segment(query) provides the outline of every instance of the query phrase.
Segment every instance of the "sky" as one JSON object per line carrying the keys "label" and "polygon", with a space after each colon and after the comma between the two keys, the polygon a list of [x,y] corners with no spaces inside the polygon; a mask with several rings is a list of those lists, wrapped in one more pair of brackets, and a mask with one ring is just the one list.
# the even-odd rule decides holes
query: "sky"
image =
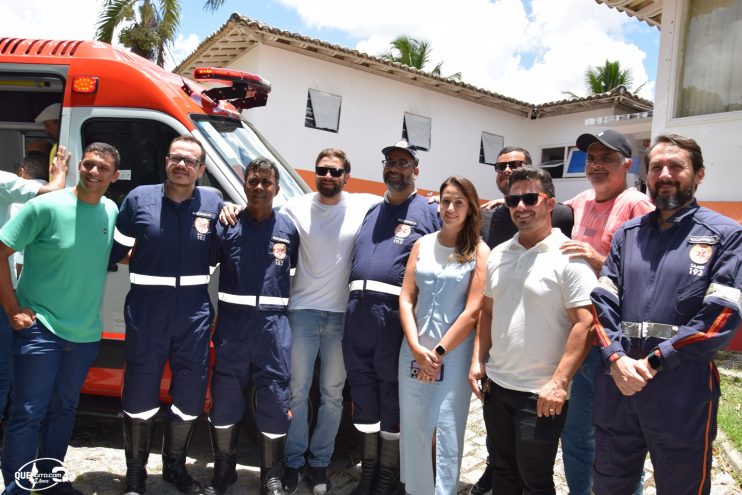
{"label": "sky", "polygon": [[[659,30],[616,10],[589,0],[458,0],[454,2],[439,0],[376,0],[372,2],[355,0],[229,0],[215,13],[203,10],[203,0],[182,0],[181,25],[167,64],[170,69],[196,49],[200,42],[220,28],[234,12],[271,26],[374,55],[387,51],[391,40],[401,34],[430,41],[432,49],[430,69],[443,60],[442,75],[461,72],[463,82],[530,103],[542,103],[566,98],[565,91],[586,96],[584,73],[587,67],[603,65],[606,59],[620,61],[622,67],[631,69],[634,81],[631,90],[641,86],[638,95],[653,100],[659,48]],[[58,39],[93,39],[103,0],[75,0],[73,13],[68,2],[49,0],[0,0],[0,36]]]}

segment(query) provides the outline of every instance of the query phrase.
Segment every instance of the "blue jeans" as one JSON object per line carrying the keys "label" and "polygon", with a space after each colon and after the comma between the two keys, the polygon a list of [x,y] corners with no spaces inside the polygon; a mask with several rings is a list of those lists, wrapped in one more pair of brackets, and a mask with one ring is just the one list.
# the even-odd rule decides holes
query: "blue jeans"
{"label": "blue jeans", "polygon": [[[593,346],[585,360],[573,379],[566,421],[561,436],[563,462],[570,495],[590,495],[592,490],[593,462],[595,458],[595,428],[593,419],[594,385],[595,375],[602,366],[601,349],[597,346]],[[644,492],[641,480],[635,490],[634,495],[640,495]]]}
{"label": "blue jeans", "polygon": [[0,420],[4,419],[5,410],[12,383],[12,354],[11,350],[13,330],[6,314],[1,308],[0,310]]}
{"label": "blue jeans", "polygon": [[[289,427],[285,448],[285,466],[293,468],[301,468],[304,464],[304,455],[309,447],[308,463],[312,467],[325,467],[329,465],[334,448],[335,439],[340,422],[343,408],[343,391],[346,375],[342,350],[343,325],[344,313],[340,313],[305,309],[289,311],[289,322],[292,334],[290,394],[290,407],[293,416]],[[315,364],[318,353],[320,357],[320,403],[316,424],[309,444],[308,405],[308,397],[312,383]]]}
{"label": "blue jeans", "polygon": [[13,365],[15,378],[11,400],[11,408],[6,430],[2,455],[2,472],[8,495],[16,493],[29,493],[14,484],[15,473],[26,464],[37,458],[52,458],[63,462],[75,423],[75,415],[83,382],[91,365],[98,353],[99,342],[83,343],[73,343],[55,335],[37,321],[34,325],[13,334]]}

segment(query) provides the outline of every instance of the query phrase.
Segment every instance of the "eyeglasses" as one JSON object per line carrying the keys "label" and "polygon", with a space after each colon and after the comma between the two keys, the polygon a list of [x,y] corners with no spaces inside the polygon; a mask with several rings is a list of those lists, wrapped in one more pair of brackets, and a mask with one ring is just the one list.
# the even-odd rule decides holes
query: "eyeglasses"
{"label": "eyeglasses", "polygon": [[503,172],[508,166],[512,170],[522,167],[525,163],[521,160],[511,160],[513,161],[501,162],[495,162],[494,167],[496,172],[499,173]]}
{"label": "eyeglasses", "polygon": [[330,167],[320,166],[316,166],[315,171],[317,176],[323,177],[329,172],[332,177],[337,178],[341,177],[345,172],[345,170],[341,168]]}
{"label": "eyeglasses", "polygon": [[506,205],[510,208],[516,208],[519,204],[522,201],[525,206],[534,206],[539,203],[541,197],[549,197],[544,193],[527,193],[520,195],[508,195],[504,197]]}
{"label": "eyeglasses", "polygon": [[166,157],[170,164],[175,165],[179,164],[182,160],[186,166],[193,168],[197,168],[201,163],[201,161],[197,159],[180,155],[172,154],[166,155]]}
{"label": "eyeglasses", "polygon": [[385,168],[390,168],[396,166],[403,169],[409,168],[413,164],[410,161],[403,159],[396,160],[392,159],[385,159],[381,161],[381,162]]}

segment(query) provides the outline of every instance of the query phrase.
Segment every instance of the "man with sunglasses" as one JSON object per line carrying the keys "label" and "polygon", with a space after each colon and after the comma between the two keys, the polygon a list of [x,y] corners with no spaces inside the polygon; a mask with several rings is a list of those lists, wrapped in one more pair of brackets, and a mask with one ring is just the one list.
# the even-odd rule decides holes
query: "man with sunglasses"
{"label": "man with sunglasses", "polygon": [[197,139],[187,135],[178,137],[171,142],[168,155],[164,157],[167,180],[164,184],[140,186],[131,191],[123,201],[116,225],[111,262],[116,263],[128,256],[131,287],[125,302],[125,321],[126,325],[124,389],[122,394],[124,445],[127,464],[126,493],[141,493],[145,490],[146,467],[154,418],[160,408],[160,383],[165,362],[169,360],[172,376],[170,395],[172,400],[164,433],[162,454],[163,478],[183,493],[199,494],[203,488],[186,470],[185,464],[188,447],[196,420],[203,411],[207,384],[210,329],[214,314],[207,290],[211,271],[211,256],[215,247],[215,223],[222,206],[222,200],[216,192],[195,187],[205,170],[205,150]]}
{"label": "man with sunglasses", "polygon": [[[512,238],[517,232],[517,228],[510,215],[510,210],[502,203],[498,203],[493,209],[485,208],[482,212],[482,238],[491,249],[500,244]],[[508,192],[508,181],[513,172],[521,167],[532,165],[531,154],[524,148],[512,146],[508,146],[500,150],[494,167],[497,187],[505,197]],[[552,225],[560,230],[569,238],[573,227],[573,213],[571,208],[560,203],[556,203],[552,212]],[[492,470],[489,461],[492,455],[492,447],[488,439],[487,442],[488,459],[485,469],[478,481],[471,487],[469,495],[484,495],[492,491]]]}
{"label": "man with sunglasses", "polygon": [[350,273],[350,294],[345,317],[342,347],[354,406],[353,422],[361,433],[362,445],[362,479],[352,494],[404,494],[404,489],[399,482],[399,428],[398,359],[403,336],[399,315],[399,294],[410,250],[417,239],[441,228],[436,206],[416,192],[415,179],[419,171],[416,147],[403,140],[383,149],[383,176],[387,189],[382,202],[372,207],[364,219],[357,238]]}
{"label": "man with sunglasses", "polygon": [[[321,150],[315,161],[315,184],[317,192],[293,198],[283,206],[282,211],[292,219],[297,228],[301,242],[299,248],[299,260],[292,286],[288,317],[292,333],[290,396],[290,406],[293,416],[288,432],[285,449],[284,489],[288,495],[295,494],[302,477],[307,453],[308,473],[314,495],[324,495],[333,491],[326,471],[331,459],[343,408],[343,391],[346,375],[342,351],[343,322],[348,300],[348,280],[353,249],[363,220],[370,206],[381,201],[378,196],[367,194],[349,194],[343,191],[350,178],[351,164],[344,151],[335,147]],[[310,438],[308,419],[308,399],[318,354],[320,358],[319,384],[320,402],[316,424]]]}
{"label": "man with sunglasses", "polygon": [[[520,167],[509,177],[509,192],[504,201],[519,232],[509,241],[495,247],[488,260],[485,294],[472,361],[470,385],[475,394],[484,400],[483,414],[493,454],[490,460],[493,485],[498,493],[554,493],[553,467],[561,431],[568,407],[569,385],[585,354],[593,320],[590,310],[590,293],[597,282],[595,274],[585,260],[568,258],[558,247],[569,238],[552,226],[551,215],[556,200],[551,176],[541,168]],[[480,389],[480,379],[485,379],[485,386]]]}
{"label": "man with sunglasses", "polygon": [[[574,211],[575,223],[571,239],[562,245],[563,252],[571,257],[585,259],[598,274],[607,256],[614,232],[626,221],[654,210],[654,206],[646,195],[634,188],[627,187],[627,175],[632,163],[632,147],[630,142],[623,134],[609,129],[596,134],[587,133],[579,136],[576,141],[578,149],[586,153],[586,175],[592,187],[566,202]],[[571,495],[589,495],[592,484],[592,467],[595,454],[595,428],[593,422],[593,385],[595,374],[601,362],[599,346],[594,345],[573,380],[571,404],[562,434],[562,452],[567,482]],[[637,487],[635,494],[642,494],[641,482]]]}

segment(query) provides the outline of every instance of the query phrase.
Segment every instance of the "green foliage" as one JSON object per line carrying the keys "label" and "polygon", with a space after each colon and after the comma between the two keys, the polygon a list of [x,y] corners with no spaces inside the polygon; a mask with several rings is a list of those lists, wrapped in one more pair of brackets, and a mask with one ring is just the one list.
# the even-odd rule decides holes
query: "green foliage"
{"label": "green foliage", "polygon": [[588,67],[584,75],[586,87],[589,94],[593,95],[608,92],[620,86],[624,86],[628,89],[633,82],[633,76],[630,69],[621,69],[619,61],[610,61],[606,60],[604,66],[600,67]]}
{"label": "green foliage", "polygon": [[[400,35],[390,42],[390,50],[385,53],[380,55],[384,60],[400,63],[416,69],[423,70],[429,61],[432,50],[430,42],[423,39],[419,40],[405,35]],[[430,72],[435,75],[440,76],[443,62],[439,62]],[[450,79],[461,80],[461,72],[446,77]]]}
{"label": "green foliage", "polygon": [[[119,41],[133,52],[143,57],[156,62],[159,66],[164,66],[164,53],[175,37],[179,27],[181,8],[179,0],[159,0],[159,8],[150,0],[106,0],[100,14],[96,34],[96,40],[111,43],[115,29],[124,22],[132,22],[132,24],[122,29],[119,36]],[[225,0],[205,0],[204,9],[214,12],[223,4]]]}
{"label": "green foliage", "polygon": [[719,406],[718,419],[718,425],[734,445],[736,449],[742,451],[742,378],[730,376],[726,374],[721,374],[721,387],[722,395]]}

